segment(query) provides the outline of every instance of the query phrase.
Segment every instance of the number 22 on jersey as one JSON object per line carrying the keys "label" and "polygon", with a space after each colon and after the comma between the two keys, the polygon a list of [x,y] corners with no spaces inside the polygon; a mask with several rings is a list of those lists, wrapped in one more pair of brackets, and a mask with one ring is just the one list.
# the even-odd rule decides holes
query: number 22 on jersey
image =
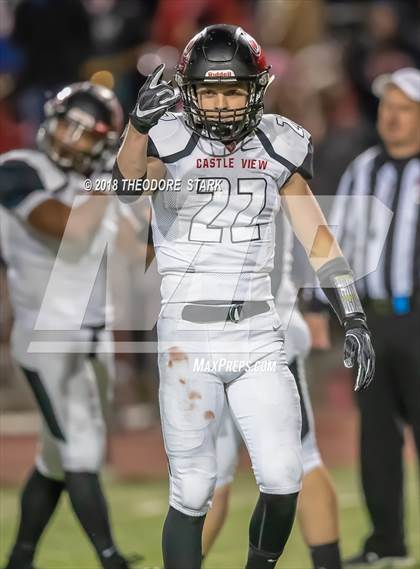
{"label": "number 22 on jersey", "polygon": [[208,194],[208,201],[192,216],[189,231],[189,241],[222,243],[224,230],[229,232],[229,239],[234,243],[261,240],[261,226],[267,224],[268,220],[261,221],[260,217],[266,205],[267,181],[263,178],[237,178],[236,187],[232,188],[231,180],[224,178],[200,178],[199,181],[217,180],[217,184],[197,183],[195,188],[197,193]]}

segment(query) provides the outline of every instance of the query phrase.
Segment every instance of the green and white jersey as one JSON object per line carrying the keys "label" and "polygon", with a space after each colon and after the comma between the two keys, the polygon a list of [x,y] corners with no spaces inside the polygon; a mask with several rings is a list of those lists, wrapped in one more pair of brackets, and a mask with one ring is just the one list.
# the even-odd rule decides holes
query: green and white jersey
{"label": "green and white jersey", "polygon": [[64,330],[79,329],[82,322],[87,326],[100,325],[111,318],[110,308],[106,301],[106,265],[102,261],[105,245],[110,243],[116,233],[118,216],[116,200],[111,202],[99,228],[87,246],[81,249],[64,238],[61,242],[34,230],[27,221],[30,214],[37,206],[50,199],[58,200],[70,207],[80,206],[90,196],[83,191],[85,177],[73,172],[66,172],[58,167],[43,153],[33,150],[14,150],[0,156],[0,232],[3,254],[7,267],[7,275],[12,306],[16,322],[25,328],[55,329]]}

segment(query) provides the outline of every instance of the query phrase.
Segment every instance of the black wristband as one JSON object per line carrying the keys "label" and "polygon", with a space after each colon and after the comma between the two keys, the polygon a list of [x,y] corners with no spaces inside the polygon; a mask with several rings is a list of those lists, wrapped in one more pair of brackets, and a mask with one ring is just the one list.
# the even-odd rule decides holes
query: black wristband
{"label": "black wristband", "polygon": [[117,160],[116,160],[113,167],[112,176],[113,181],[117,179],[117,188],[115,191],[121,202],[129,204],[134,202],[142,195],[143,191],[142,187],[142,183],[147,177],[147,170],[143,176],[143,177],[135,180],[131,180],[124,178],[119,168]]}
{"label": "black wristband", "polygon": [[347,321],[352,320],[365,321],[366,317],[364,312],[355,286],[352,272],[346,260],[341,256],[325,263],[317,272],[318,278],[323,291],[335,312],[341,324],[344,325]]}
{"label": "black wristband", "polygon": [[344,326],[345,331],[356,328],[363,328],[368,331],[367,321],[365,316],[360,314],[354,315],[356,316],[346,318],[343,323],[343,328]]}

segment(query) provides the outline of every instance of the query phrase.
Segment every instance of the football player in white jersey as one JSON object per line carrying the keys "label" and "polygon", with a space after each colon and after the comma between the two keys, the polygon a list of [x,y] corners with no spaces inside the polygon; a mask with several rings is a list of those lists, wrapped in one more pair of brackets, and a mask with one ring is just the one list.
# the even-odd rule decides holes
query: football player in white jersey
{"label": "football player in white jersey", "polygon": [[[96,551],[101,567],[108,569],[128,569],[128,563],[117,550],[111,531],[106,502],[99,479],[99,472],[104,456],[106,440],[105,412],[110,395],[113,361],[109,354],[96,352],[98,342],[112,340],[105,329],[106,313],[106,268],[101,262],[103,242],[110,243],[117,227],[115,204],[105,196],[88,196],[83,190],[87,176],[103,175],[106,161],[111,160],[122,126],[122,110],[114,94],[107,88],[86,82],[69,85],[45,104],[46,118],[39,131],[39,150],[14,150],[0,156],[0,199],[2,244],[14,316],[11,347],[14,358],[30,385],[42,415],[41,441],[34,468],[22,492],[20,520],[16,537],[6,569],[31,569],[39,541],[56,508],[63,490],[67,491],[75,514]],[[79,353],[48,349],[49,340],[77,342],[82,348]],[[37,353],[27,350],[31,340],[44,342],[47,347]]]}
{"label": "football player in white jersey", "polygon": [[161,418],[170,476],[170,505],[163,531],[163,554],[165,569],[196,569],[201,566],[201,533],[217,479],[216,440],[225,398],[250,455],[260,494],[250,524],[247,569],[274,567],[283,550],[292,527],[302,476],[300,397],[285,356],[280,318],[274,307],[270,284],[274,247],[274,217],[282,204],[345,330],[345,365],[358,364],[357,390],[368,385],[373,376],[374,356],[364,313],[358,298],[350,270],[305,180],[311,176],[311,140],[306,130],[281,116],[263,114],[263,96],[271,78],[260,45],[239,27],[224,24],[207,27],[190,41],[183,53],[175,78],[182,95],[183,113],[166,112],[179,98],[170,84],[161,81],[163,66],[157,68],[141,87],[113,172],[122,192],[146,189],[159,180],[161,190],[152,193],[152,225],[158,268],[162,276],[162,307],[158,322]]}
{"label": "football player in white jersey", "polygon": [[[295,379],[300,397],[302,421],[301,435],[303,472],[302,490],[299,496],[297,511],[303,538],[309,549],[314,569],[340,569],[342,565],[339,550],[338,507],[335,491],[318,449],[315,432],[313,413],[305,377],[305,359],[311,348],[311,337],[309,328],[297,306],[297,289],[291,277],[293,260],[293,231],[283,215],[279,214],[276,220],[276,272],[272,279],[276,307],[285,329],[285,349],[288,365]],[[228,512],[230,490],[238,462],[241,439],[227,404],[226,404],[216,443],[217,480],[211,508],[206,517],[203,533],[203,559],[207,555],[222,528]],[[276,289],[276,279],[280,283]]]}

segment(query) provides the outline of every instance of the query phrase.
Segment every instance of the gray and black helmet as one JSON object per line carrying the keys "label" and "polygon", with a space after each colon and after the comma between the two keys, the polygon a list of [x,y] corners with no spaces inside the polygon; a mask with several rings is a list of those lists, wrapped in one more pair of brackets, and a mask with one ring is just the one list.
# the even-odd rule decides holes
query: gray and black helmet
{"label": "gray and black helmet", "polygon": [[[182,93],[184,111],[187,123],[193,130],[202,136],[227,142],[238,141],[255,129],[262,117],[264,93],[269,83],[269,67],[266,63],[264,54],[258,43],[239,26],[219,24],[207,27],[197,34],[188,44],[182,54],[176,71],[175,80]],[[198,84],[233,84],[244,81],[248,86],[248,99],[245,108],[229,112],[229,121],[223,115],[224,111],[220,109],[218,118],[213,111],[207,111],[200,108],[197,101],[196,89]]]}
{"label": "gray and black helmet", "polygon": [[[123,124],[123,114],[122,109],[113,91],[106,87],[88,82],[79,82],[65,87],[53,98],[47,101],[44,107],[45,118],[39,129],[37,137],[38,147],[62,168],[76,170],[83,174],[87,174],[97,169],[107,162],[116,149]],[[95,142],[89,152],[62,152],[66,144],[57,145],[55,135],[60,118],[64,119],[68,125],[68,139],[75,143],[85,131],[94,134]]]}

